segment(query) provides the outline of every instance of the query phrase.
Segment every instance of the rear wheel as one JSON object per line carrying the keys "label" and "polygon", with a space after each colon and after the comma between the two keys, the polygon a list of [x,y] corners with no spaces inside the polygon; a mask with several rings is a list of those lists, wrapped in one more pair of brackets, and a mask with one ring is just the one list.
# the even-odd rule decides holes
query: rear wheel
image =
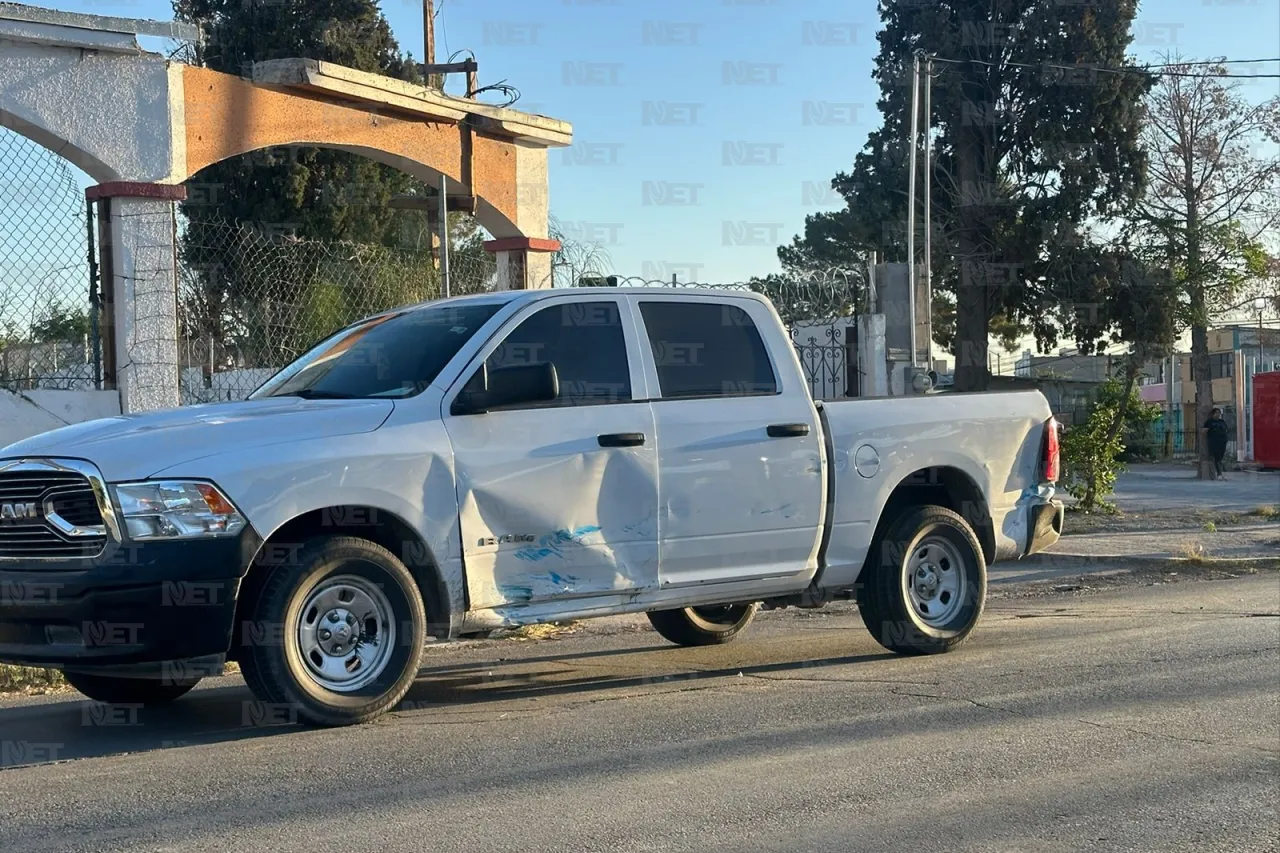
{"label": "rear wheel", "polygon": [[[302,549],[296,562],[271,569],[256,603],[253,618],[258,625],[282,627],[280,631],[264,632],[270,639],[246,644],[240,655],[246,682],[259,700],[285,709],[303,721],[332,726],[367,722],[399,703],[416,676],[426,636],[426,620],[422,597],[410,572],[389,551],[364,539],[342,537],[314,539]],[[286,717],[278,707],[263,715],[278,719]]]}
{"label": "rear wheel", "polygon": [[758,603],[717,605],[648,612],[647,616],[655,630],[667,640],[682,646],[701,646],[727,643],[733,639],[751,623],[759,607]]}
{"label": "rear wheel", "polygon": [[857,602],[865,625],[878,642],[891,651],[907,654],[946,652],[962,643],[972,633],[983,611],[987,584],[986,567],[980,543],[970,526],[958,514],[939,506],[909,508],[892,521],[874,543],[857,590]]}
{"label": "rear wheel", "polygon": [[167,704],[181,697],[194,688],[200,679],[178,682],[174,682],[158,679],[143,679],[116,677],[79,672],[64,672],[65,678],[74,688],[92,700],[112,704],[128,704],[152,707]]}

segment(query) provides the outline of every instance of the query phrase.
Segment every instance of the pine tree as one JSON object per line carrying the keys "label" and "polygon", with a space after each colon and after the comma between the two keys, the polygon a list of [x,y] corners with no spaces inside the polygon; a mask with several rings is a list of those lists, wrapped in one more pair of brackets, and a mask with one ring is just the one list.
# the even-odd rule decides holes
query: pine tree
{"label": "pine tree", "polygon": [[[995,318],[1024,325],[1046,339],[1060,333],[1057,314],[1048,310],[1054,297],[1052,280],[1062,245],[1075,242],[1089,217],[1106,216],[1124,208],[1140,192],[1145,162],[1139,144],[1142,98],[1152,81],[1125,58],[1137,0],[1102,3],[1064,3],[1051,0],[937,0],[932,3],[880,1],[882,27],[874,77],[880,84],[883,126],[873,132],[850,173],[839,173],[831,184],[848,202],[845,210],[808,216],[803,237],[778,252],[782,263],[813,266],[856,262],[863,245],[877,246],[887,261],[906,261],[907,166],[912,58],[917,50],[934,56],[933,264],[935,287],[950,293],[955,312],[953,331],[942,326],[942,343],[950,343],[957,357],[956,390],[981,390],[986,387],[988,338]],[[1095,72],[1096,67],[1128,69],[1126,73]]]}

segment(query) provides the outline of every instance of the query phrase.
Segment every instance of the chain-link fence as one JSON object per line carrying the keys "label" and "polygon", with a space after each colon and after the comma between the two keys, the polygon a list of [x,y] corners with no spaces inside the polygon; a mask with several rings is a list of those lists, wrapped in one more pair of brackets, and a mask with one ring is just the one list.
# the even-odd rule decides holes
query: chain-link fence
{"label": "chain-link fence", "polygon": [[[440,261],[431,251],[302,239],[241,224],[201,221],[198,228],[184,227],[179,236],[179,298],[181,389],[184,404],[243,399],[269,377],[332,332],[359,319],[395,307],[442,297]],[[857,368],[856,315],[867,310],[867,275],[863,269],[834,269],[803,275],[771,275],[744,282],[724,284],[655,281],[614,276],[579,276],[574,285],[671,286],[755,291],[770,297],[788,328],[815,397],[826,400],[858,395],[861,383]],[[450,294],[457,295],[492,290],[496,276],[496,261],[475,238],[458,247],[450,256]]]}
{"label": "chain-link fence", "polygon": [[13,131],[0,126],[0,388],[12,390],[47,389],[85,390],[97,387],[98,334],[90,298],[89,230],[85,197],[69,162]]}
{"label": "chain-link fence", "polygon": [[[179,237],[179,296],[181,387],[183,404],[243,399],[273,374],[329,334],[361,318],[396,307],[439,298],[443,295],[439,258],[429,250],[301,239],[244,224],[201,221],[197,227],[184,226]],[[497,264],[475,238],[453,249],[449,261],[451,296],[492,290]]]}

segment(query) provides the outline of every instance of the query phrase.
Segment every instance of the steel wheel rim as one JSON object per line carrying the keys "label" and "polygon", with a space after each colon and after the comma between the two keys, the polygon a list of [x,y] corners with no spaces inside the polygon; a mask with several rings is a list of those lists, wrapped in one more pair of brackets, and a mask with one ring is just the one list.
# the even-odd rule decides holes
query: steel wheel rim
{"label": "steel wheel rim", "polygon": [[955,545],[940,537],[931,536],[920,540],[907,558],[903,581],[906,594],[915,617],[931,628],[942,629],[947,627],[964,605],[967,589],[966,565]]}
{"label": "steel wheel rim", "polygon": [[395,645],[395,617],[390,601],[377,585],[363,577],[344,575],[326,579],[312,590],[300,611],[295,636],[298,652],[309,678],[320,687],[337,693],[350,693],[364,688],[381,676],[386,669]]}

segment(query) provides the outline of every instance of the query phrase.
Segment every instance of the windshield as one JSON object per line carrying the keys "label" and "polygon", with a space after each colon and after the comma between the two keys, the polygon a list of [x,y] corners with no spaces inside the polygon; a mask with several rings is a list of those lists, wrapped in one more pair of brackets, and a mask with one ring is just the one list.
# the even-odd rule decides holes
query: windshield
{"label": "windshield", "polygon": [[405,398],[422,392],[478,329],[500,309],[501,303],[486,303],[400,311],[363,321],[340,331],[316,346],[255,391],[249,399],[288,396],[320,399],[383,398]]}

